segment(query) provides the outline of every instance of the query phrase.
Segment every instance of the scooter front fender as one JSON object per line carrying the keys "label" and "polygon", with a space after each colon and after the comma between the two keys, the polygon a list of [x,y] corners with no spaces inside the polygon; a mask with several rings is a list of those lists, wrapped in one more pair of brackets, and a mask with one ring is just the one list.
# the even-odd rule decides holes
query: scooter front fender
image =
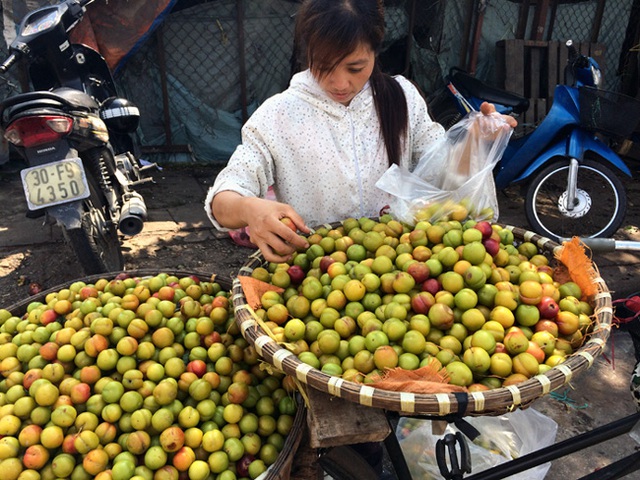
{"label": "scooter front fender", "polygon": [[[541,153],[512,183],[518,183],[524,181],[543,166],[551,161],[554,157],[570,157],[582,160],[586,152],[593,152],[607,162],[631,178],[632,174],[629,168],[619,156],[610,148],[602,142],[581,131],[574,131],[569,139],[564,139],[557,142]],[[579,141],[575,141],[575,136],[580,136]]]}

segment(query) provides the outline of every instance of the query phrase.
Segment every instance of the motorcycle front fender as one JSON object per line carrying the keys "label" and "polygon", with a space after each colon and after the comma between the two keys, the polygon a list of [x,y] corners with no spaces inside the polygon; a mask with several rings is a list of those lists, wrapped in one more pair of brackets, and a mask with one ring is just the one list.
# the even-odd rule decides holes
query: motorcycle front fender
{"label": "motorcycle front fender", "polygon": [[72,202],[58,205],[47,208],[47,214],[56,221],[58,225],[66,230],[77,229],[81,228],[82,224],[82,217],[83,209],[82,200]]}
{"label": "motorcycle front fender", "polygon": [[[622,172],[627,176],[631,178],[632,174],[629,168],[619,156],[609,147],[601,141],[581,131],[575,131],[569,139],[560,140],[541,153],[512,183],[518,183],[524,181],[543,166],[556,157],[567,157],[576,158],[579,160],[583,159],[586,152],[593,152],[603,160]],[[579,136],[579,141],[574,137]]]}

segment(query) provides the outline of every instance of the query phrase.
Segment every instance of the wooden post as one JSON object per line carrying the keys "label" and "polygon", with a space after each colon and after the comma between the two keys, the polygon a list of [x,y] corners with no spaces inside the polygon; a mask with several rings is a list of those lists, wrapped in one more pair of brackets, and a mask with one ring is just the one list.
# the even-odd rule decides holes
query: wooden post
{"label": "wooden post", "polygon": [[524,82],[524,40],[510,40],[505,42],[505,63],[508,67],[504,88],[508,90],[521,95],[525,95]]}
{"label": "wooden post", "polygon": [[240,81],[242,117],[244,123],[248,119],[246,77],[245,50],[244,25],[244,9],[243,0],[236,0],[237,16],[238,42]]}
{"label": "wooden post", "polygon": [[465,20],[464,27],[463,40],[458,65],[461,68],[466,68],[468,51],[468,46],[470,39],[471,26],[472,26],[474,14],[474,8],[475,0],[467,0],[468,6],[467,14]]}
{"label": "wooden post", "polygon": [[476,5],[476,22],[474,30],[474,36],[472,44],[472,50],[467,69],[471,75],[475,75],[476,71],[477,61],[480,44],[483,22],[488,0],[477,0]]}
{"label": "wooden post", "polygon": [[539,41],[543,39],[546,23],[547,11],[549,7],[549,0],[537,0],[535,8],[533,21],[532,25],[531,38],[532,40]]}
{"label": "wooden post", "polygon": [[546,38],[547,41],[550,41],[552,36],[555,23],[556,15],[558,0],[551,0],[550,4],[549,21]]}
{"label": "wooden post", "polygon": [[528,20],[529,9],[530,5],[530,0],[522,0],[519,7],[518,20],[515,36],[516,39],[524,39],[526,32],[526,28]]}
{"label": "wooden post", "polygon": [[406,45],[405,60],[405,64],[403,72],[403,76],[409,76],[409,70],[411,62],[411,52],[413,44],[413,32],[415,23],[416,9],[416,0],[411,0],[409,18],[409,24],[408,28]]}
{"label": "wooden post", "polygon": [[599,0],[597,5],[596,10],[594,17],[594,22],[592,26],[591,37],[591,43],[597,43],[601,26],[602,20],[603,15],[605,7],[605,0]]}
{"label": "wooden post", "polygon": [[164,53],[163,33],[162,35],[163,26],[161,25],[156,31],[157,47],[158,63],[162,96],[163,114],[163,128],[165,135],[165,145],[144,145],[140,147],[142,153],[146,154],[169,153],[183,153],[194,154],[190,144],[180,145],[174,145],[172,137],[170,107],[166,76],[166,61]]}
{"label": "wooden post", "polygon": [[157,39],[157,48],[158,60],[160,71],[160,77],[163,108],[163,124],[165,135],[165,143],[170,146],[172,143],[172,134],[170,124],[170,111],[168,99],[168,93],[166,77],[166,63],[164,54],[163,33],[163,26],[157,29],[156,37]]}
{"label": "wooden post", "polygon": [[554,41],[549,43],[548,48],[547,65],[548,75],[547,92],[548,90],[547,97],[550,105],[552,104],[556,85],[563,80],[563,75],[564,65],[560,64],[560,57],[559,50],[564,47],[560,42]]}

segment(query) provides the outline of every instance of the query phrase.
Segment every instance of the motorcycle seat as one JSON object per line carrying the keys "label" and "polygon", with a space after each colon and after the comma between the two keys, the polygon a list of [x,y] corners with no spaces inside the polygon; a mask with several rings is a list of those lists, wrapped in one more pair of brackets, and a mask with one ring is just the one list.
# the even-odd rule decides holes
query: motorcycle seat
{"label": "motorcycle seat", "polygon": [[89,95],[79,90],[65,87],[61,87],[53,90],[53,93],[60,96],[66,101],[68,105],[74,109],[96,112],[98,111],[99,107],[98,103]]}
{"label": "motorcycle seat", "polygon": [[5,117],[9,118],[13,118],[22,113],[28,111],[33,112],[34,109],[41,109],[46,110],[41,113],[55,113],[55,110],[69,112],[73,111],[96,112],[99,110],[99,106],[93,98],[81,91],[65,87],[61,87],[51,91],[40,91],[24,93],[11,97],[3,102],[3,112]]}
{"label": "motorcycle seat", "polygon": [[523,96],[501,89],[488,85],[459,68],[453,67],[450,72],[450,76],[454,85],[463,92],[491,103],[512,107],[513,113],[521,113],[526,111],[529,106],[529,100]]}
{"label": "motorcycle seat", "polygon": [[9,122],[24,115],[54,114],[62,109],[63,104],[53,99],[40,99],[36,100],[30,100],[16,104],[7,108],[4,112],[5,121]]}

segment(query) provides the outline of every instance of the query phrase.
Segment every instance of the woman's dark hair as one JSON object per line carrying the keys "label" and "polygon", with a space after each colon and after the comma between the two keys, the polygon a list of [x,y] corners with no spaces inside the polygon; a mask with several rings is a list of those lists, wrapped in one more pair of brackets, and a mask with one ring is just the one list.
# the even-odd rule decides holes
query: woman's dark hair
{"label": "woman's dark hair", "polygon": [[[369,45],[377,56],[380,50],[385,32],[384,11],[382,0],[304,0],[296,16],[295,39],[295,53],[297,57],[297,69],[308,68],[316,75],[322,75],[330,72],[346,57],[362,44]],[[370,79],[375,106],[381,127],[381,131],[390,163],[398,163],[403,149],[403,140],[408,128],[408,110],[404,93],[397,81],[382,71],[377,60]]]}

